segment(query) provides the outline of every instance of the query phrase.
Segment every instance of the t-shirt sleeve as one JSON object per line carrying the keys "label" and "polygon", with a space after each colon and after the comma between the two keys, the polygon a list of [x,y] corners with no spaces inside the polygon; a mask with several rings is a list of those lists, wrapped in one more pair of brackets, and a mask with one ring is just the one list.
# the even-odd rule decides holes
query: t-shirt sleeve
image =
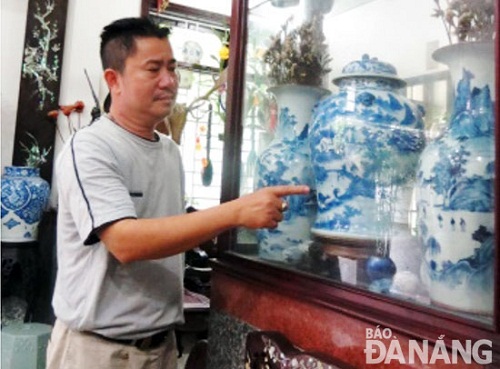
{"label": "t-shirt sleeve", "polygon": [[61,154],[58,164],[57,179],[60,201],[65,201],[66,210],[70,213],[80,236],[86,245],[94,244],[99,241],[97,231],[107,225],[124,218],[137,218],[135,208],[120,168],[111,146],[104,140],[86,134],[82,131],[73,136],[70,143]]}

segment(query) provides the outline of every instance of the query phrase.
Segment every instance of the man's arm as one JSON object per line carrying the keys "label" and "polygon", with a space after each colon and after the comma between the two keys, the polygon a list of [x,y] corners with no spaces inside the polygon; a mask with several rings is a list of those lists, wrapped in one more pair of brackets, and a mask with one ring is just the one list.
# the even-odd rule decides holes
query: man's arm
{"label": "man's arm", "polygon": [[184,252],[208,240],[212,239],[222,232],[235,227],[244,227],[252,229],[263,228],[275,228],[283,218],[282,209],[282,196],[307,194],[310,189],[306,186],[275,186],[261,189],[253,193],[212,208],[182,215],[148,219],[125,219],[117,221],[99,231],[99,235],[101,240],[112,254],[122,263],[126,263],[138,260],[157,259]]}

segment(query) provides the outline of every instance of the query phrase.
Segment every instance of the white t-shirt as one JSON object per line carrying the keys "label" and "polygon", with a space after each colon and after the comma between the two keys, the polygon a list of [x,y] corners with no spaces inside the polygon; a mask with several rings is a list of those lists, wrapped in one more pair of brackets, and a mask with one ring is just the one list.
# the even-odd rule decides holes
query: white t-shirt
{"label": "white t-shirt", "polygon": [[59,196],[57,238],[58,273],[52,302],[56,317],[73,329],[98,333],[108,337],[127,339],[143,338],[183,322],[182,304],[183,256],[179,255],[157,260],[139,261],[123,264],[117,261],[98,238],[95,231],[104,225],[125,218],[150,218],[184,214],[184,174],[178,146],[167,136],[159,134],[159,140],[155,142],[144,139],[129,132],[106,117],[102,117],[91,125],[77,132],[61,151],[55,168]]}

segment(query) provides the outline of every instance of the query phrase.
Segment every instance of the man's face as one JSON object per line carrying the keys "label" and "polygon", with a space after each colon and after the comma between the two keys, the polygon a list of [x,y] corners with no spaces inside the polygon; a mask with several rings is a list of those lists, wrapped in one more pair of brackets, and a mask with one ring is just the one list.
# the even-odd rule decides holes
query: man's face
{"label": "man's face", "polygon": [[119,95],[122,109],[132,117],[155,121],[161,120],[171,113],[176,97],[179,83],[176,71],[176,64],[170,43],[166,39],[150,38],[136,38],[136,52],[126,59],[124,71],[119,76]]}

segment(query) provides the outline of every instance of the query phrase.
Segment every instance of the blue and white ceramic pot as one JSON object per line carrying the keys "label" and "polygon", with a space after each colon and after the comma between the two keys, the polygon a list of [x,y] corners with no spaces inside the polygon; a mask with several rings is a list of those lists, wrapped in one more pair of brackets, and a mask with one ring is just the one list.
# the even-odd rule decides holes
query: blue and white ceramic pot
{"label": "blue and white ceramic pot", "polygon": [[[317,101],[329,91],[316,87],[300,85],[282,85],[269,90],[276,98],[279,111],[278,125],[273,139],[268,147],[261,152],[257,161],[257,188],[278,185],[305,184],[314,190],[314,181],[310,159],[308,135],[312,111]],[[311,241],[310,229],[316,213],[316,201],[313,190],[310,195],[285,197],[289,205],[289,209],[283,213],[284,217],[276,229],[262,229],[257,232],[259,247],[259,256],[263,259],[294,264],[300,261],[303,253],[307,251]]]}
{"label": "blue and white ceramic pot", "polygon": [[[390,232],[399,188],[414,179],[419,157],[426,143],[423,128],[423,109],[399,93],[399,89],[405,86],[405,82],[398,78],[396,69],[387,63],[364,54],[361,60],[352,62],[344,67],[341,75],[332,81],[340,88],[338,93],[324,99],[318,104],[313,120],[310,136],[311,157],[317,189],[318,213],[312,230],[313,236],[355,247],[377,247],[386,245],[390,240]],[[383,255],[388,252],[382,247],[378,254]]]}
{"label": "blue and white ceramic pot", "polygon": [[427,283],[431,300],[434,304],[460,311],[489,315],[493,312],[494,234],[494,144],[494,121],[493,100],[494,85],[493,44],[477,43],[464,43],[448,46],[436,51],[433,58],[450,66],[455,95],[454,105],[449,120],[449,126],[442,136],[429,144],[422,155],[418,173],[417,196],[418,223],[419,235],[425,249],[421,272],[423,280]]}
{"label": "blue and white ceramic pot", "polygon": [[28,242],[37,240],[38,232],[38,224],[47,205],[50,192],[50,187],[47,181],[41,178],[39,168],[11,166],[6,166],[1,181],[2,188],[1,197],[1,238],[3,242]]}

